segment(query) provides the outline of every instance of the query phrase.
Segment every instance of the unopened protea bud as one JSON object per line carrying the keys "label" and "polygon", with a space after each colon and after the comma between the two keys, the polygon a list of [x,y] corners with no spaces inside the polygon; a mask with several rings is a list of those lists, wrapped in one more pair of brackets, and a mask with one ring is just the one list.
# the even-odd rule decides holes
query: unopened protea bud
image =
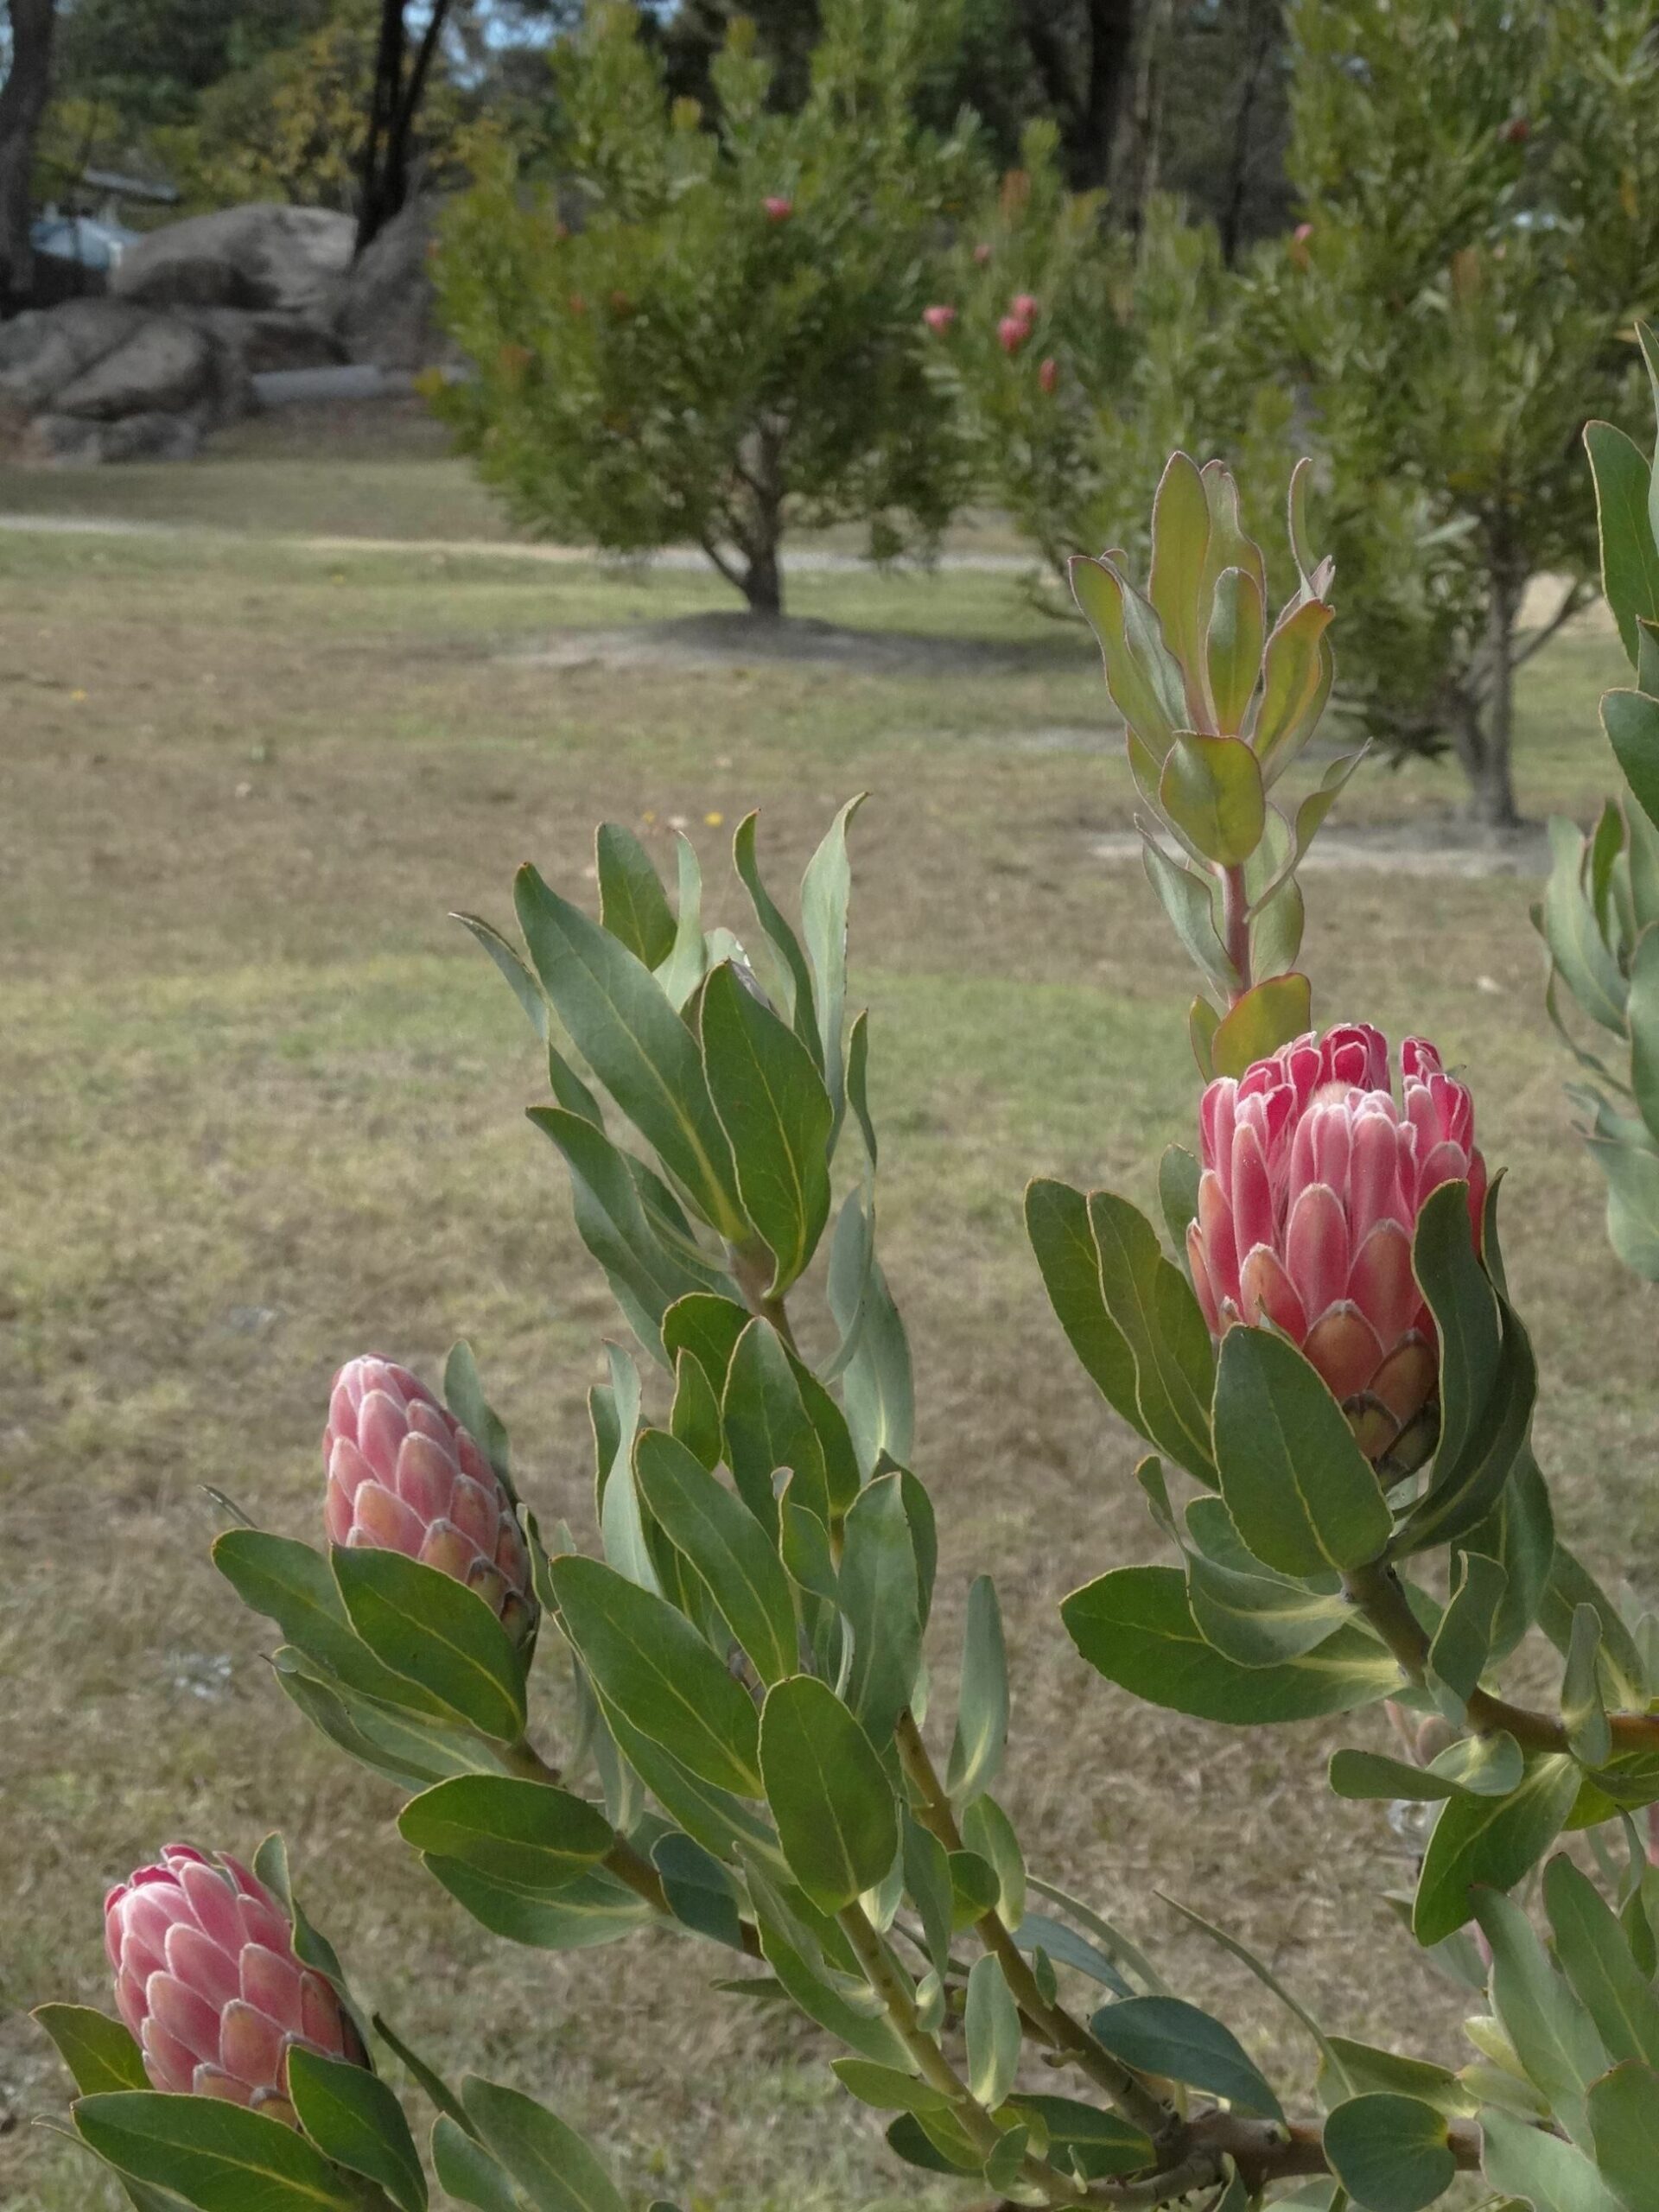
{"label": "unopened protea bud", "polygon": [[763,200],[763,209],[768,221],[775,226],[785,223],[792,217],[794,210],[792,200],[784,195],[769,195]]}
{"label": "unopened protea bud", "polygon": [[993,256],[993,248],[988,242],[979,242],[973,249],[972,257],[976,265],[982,267],[988,264]]}
{"label": "unopened protea bud", "polygon": [[1010,314],[1001,319],[997,325],[997,340],[1003,350],[1011,355],[1018,353],[1030,335],[1030,324]]}
{"label": "unopened protea bud", "polygon": [[1397,1105],[1390,1090],[1388,1042],[1376,1029],[1358,1024],[1300,1039],[1234,1079],[1212,1082],[1202,1098],[1199,1209],[1187,1236],[1194,1286],[1215,1336],[1236,1324],[1272,1324],[1299,1346],[1345,1408],[1367,1456],[1383,1458],[1433,1400],[1438,1377],[1435,1327],[1412,1270],[1412,1241],[1419,1212],[1432,1191],[1447,1180],[1467,1180],[1472,1231],[1479,1245],[1486,1186],[1485,1166],[1473,1142],[1473,1106],[1468,1090],[1446,1075],[1433,1046],[1413,1038],[1402,1047],[1402,1096]]}
{"label": "unopened protea bud", "polygon": [[1045,358],[1039,366],[1038,378],[1039,388],[1046,396],[1052,396],[1058,390],[1059,380],[1059,369],[1058,361],[1052,355]]}
{"label": "unopened protea bud", "polygon": [[120,2016],[139,2044],[149,2078],[158,2091],[225,2098],[295,2126],[298,2123],[288,2093],[288,2053],[295,2044],[331,2057],[366,2063],[360,2041],[332,1985],[296,1957],[289,1918],[266,1887],[233,1858],[211,1859],[190,1846],[164,1846],[159,1864],[142,1867],[107,1894],[105,1906],[105,1940]]}
{"label": "unopened protea bud", "polygon": [[328,1474],[324,1520],[334,1544],[398,1551],[448,1574],[480,1594],[515,1637],[527,1632],[534,1616],[528,1554],[512,1503],[475,1440],[411,1373],[393,1363],[372,1355],[351,1360],[335,1376],[322,1446]]}
{"label": "unopened protea bud", "polygon": [[923,311],[922,321],[933,334],[941,335],[948,332],[957,320],[957,308],[952,304],[936,304],[926,307]]}

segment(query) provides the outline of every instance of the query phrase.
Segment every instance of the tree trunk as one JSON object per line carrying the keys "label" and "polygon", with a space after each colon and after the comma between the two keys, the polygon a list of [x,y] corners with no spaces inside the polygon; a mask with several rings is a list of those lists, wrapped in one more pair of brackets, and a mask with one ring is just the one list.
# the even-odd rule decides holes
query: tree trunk
{"label": "tree trunk", "polygon": [[413,63],[406,73],[405,0],[382,0],[380,25],[367,133],[361,165],[361,186],[355,252],[359,254],[406,203],[410,190],[411,143],[415,123],[452,0],[434,0]]}
{"label": "tree trunk", "polygon": [[783,612],[782,578],[776,540],[751,550],[740,582],[752,614],[770,619],[779,618]]}
{"label": "tree trunk", "polygon": [[1147,0],[1136,39],[1132,94],[1126,128],[1118,132],[1110,183],[1119,222],[1138,233],[1144,205],[1157,185],[1164,51],[1173,17],[1173,0]]}
{"label": "tree trunk", "polygon": [[31,173],[35,137],[50,92],[54,0],[9,0],[11,38],[10,69],[0,93],[0,314],[23,303],[29,294],[33,278],[33,257],[29,234],[32,212]]}
{"label": "tree trunk", "polygon": [[1512,780],[1513,675],[1514,634],[1520,599],[1520,582],[1505,569],[1493,572],[1488,623],[1489,693],[1485,715],[1481,772],[1473,796],[1474,817],[1486,827],[1506,830],[1520,826]]}
{"label": "tree trunk", "polygon": [[1024,0],[1021,13],[1027,43],[1061,134],[1068,180],[1074,189],[1087,190],[1103,186],[1110,175],[1116,143],[1131,85],[1137,0],[1089,0],[1084,52],[1079,69],[1065,29],[1056,22],[1053,0]]}

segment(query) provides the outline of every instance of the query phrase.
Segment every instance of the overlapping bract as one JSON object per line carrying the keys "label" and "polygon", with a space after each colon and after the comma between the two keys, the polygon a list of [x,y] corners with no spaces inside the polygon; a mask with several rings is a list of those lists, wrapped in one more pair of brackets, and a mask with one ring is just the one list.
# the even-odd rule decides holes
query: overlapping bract
{"label": "overlapping bract", "polygon": [[157,2090],[227,2099],[294,2126],[298,2123],[288,2094],[288,2053],[296,2044],[326,2056],[364,2063],[361,2044],[331,1985],[296,1957],[289,1919],[270,1891],[233,1858],[213,1860],[188,1844],[164,1846],[159,1863],[139,1868],[105,1899],[105,1947],[116,1979],[117,2008],[141,2049],[148,2076]]}
{"label": "overlapping bract", "polygon": [[330,1541],[338,1545],[395,1550],[436,1568],[478,1592],[516,1637],[527,1632],[535,1613],[528,1554],[512,1502],[476,1440],[408,1370],[373,1355],[348,1361],[335,1377],[322,1446],[328,1475],[324,1517]]}
{"label": "overlapping bract", "polygon": [[1205,1089],[1200,1110],[1202,1164],[1198,1215],[1187,1235],[1194,1285],[1213,1334],[1239,1324],[1274,1325],[1296,1343],[1348,1412],[1363,1449],[1373,1459],[1387,1454],[1433,1399],[1438,1382],[1435,1328],[1411,1268],[1416,1217],[1430,1192],[1448,1180],[1467,1179],[1474,1238],[1480,1240],[1487,1172],[1473,1141],[1473,1105],[1467,1089],[1446,1075],[1433,1046],[1411,1038],[1401,1047],[1402,1097],[1392,1095],[1388,1041],[1369,1025],[1353,1025],[1302,1038],[1250,1067],[1242,1079],[1219,1078]]}

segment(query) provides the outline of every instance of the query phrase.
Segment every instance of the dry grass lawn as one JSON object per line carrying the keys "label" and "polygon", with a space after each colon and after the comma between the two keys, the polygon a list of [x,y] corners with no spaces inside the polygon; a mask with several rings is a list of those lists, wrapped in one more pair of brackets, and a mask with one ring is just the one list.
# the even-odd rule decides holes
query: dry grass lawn
{"label": "dry grass lawn", "polygon": [[[936,1702],[948,1713],[962,1597],[972,1572],[994,1568],[1008,1615],[1018,1709],[1008,1795],[1033,1864],[1099,1901],[1274,2063],[1303,2074],[1306,2054],[1253,1981],[1179,1925],[1154,1892],[1188,1900],[1261,1949],[1333,2028],[1449,2055],[1459,2008],[1379,1901],[1407,1869],[1379,1808],[1332,1800],[1321,1769],[1337,1740],[1381,1740],[1377,1719],[1236,1735],[1136,1707],[1084,1671],[1058,1628],[1055,1601],[1086,1575],[1154,1552],[1129,1447],[1065,1352],[1021,1236],[1020,1192],[1033,1171],[1147,1190],[1150,1162],[1192,1116],[1184,968],[1135,867],[1103,865],[1090,842],[1129,820],[1128,778],[1099,731],[1104,696],[1084,643],[1027,613],[1007,577],[805,578],[797,611],[844,624],[1009,645],[877,675],[845,665],[539,665],[527,656],[571,626],[613,628],[725,604],[712,582],[427,553],[316,552],[274,532],[476,537],[476,494],[440,459],[315,465],[256,451],[182,471],[0,480],[0,505],[263,528],[264,537],[0,534],[0,867],[7,1169],[0,1190],[1,1859],[0,2202],[36,2212],[115,2203],[73,2150],[29,2122],[61,2108],[65,2083],[25,2009],[48,1994],[106,2003],[99,1908],[104,1886],[174,1835],[247,1853],[270,1826],[287,1830],[307,1897],[372,1999],[445,2067],[492,2071],[548,2096],[600,2139],[632,2188],[726,2212],[840,2212],[916,2200],[869,2115],[839,2099],[814,2031],[713,1992],[708,1953],[662,1935],[570,1958],[510,1950],[464,1919],[390,1832],[397,1796],[308,1732],[262,1663],[272,1637],[211,1571],[209,1482],[283,1532],[319,1531],[319,1439],[331,1370],[354,1351],[384,1348],[433,1373],[453,1338],[471,1336],[543,1520],[590,1526],[585,1395],[620,1323],[575,1238],[556,1156],[521,1117],[544,1084],[518,1012],[446,911],[505,912],[518,861],[581,889],[597,817],[629,822],[665,854],[675,821],[692,824],[730,913],[722,849],[739,815],[759,804],[775,880],[795,869],[842,797],[873,792],[855,833],[855,987],[872,1007],[887,1261],[918,1352],[920,1467],[941,1512]],[[1597,1175],[1571,1133],[1522,881],[1370,874],[1310,880],[1317,1010],[1432,1033],[1475,1085],[1487,1156],[1510,1167],[1507,1248],[1547,1377],[1539,1443],[1567,1529],[1599,1567],[1656,1594],[1654,1300],[1617,1268],[1602,1241]],[[1586,813],[1610,777],[1593,716],[1617,652],[1595,634],[1564,638],[1529,672],[1518,771],[1525,801]],[[1349,818],[1443,809],[1456,791],[1446,768],[1363,774]]]}

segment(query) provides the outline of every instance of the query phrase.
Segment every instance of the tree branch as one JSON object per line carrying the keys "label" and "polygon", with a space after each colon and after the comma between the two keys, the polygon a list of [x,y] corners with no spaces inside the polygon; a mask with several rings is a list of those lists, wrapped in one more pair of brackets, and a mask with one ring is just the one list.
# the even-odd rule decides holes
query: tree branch
{"label": "tree branch", "polygon": [[1523,649],[1514,656],[1511,668],[1517,670],[1525,665],[1586,602],[1589,596],[1588,588],[1576,579],[1568,587],[1558,608],[1547,624],[1530,636]]}

